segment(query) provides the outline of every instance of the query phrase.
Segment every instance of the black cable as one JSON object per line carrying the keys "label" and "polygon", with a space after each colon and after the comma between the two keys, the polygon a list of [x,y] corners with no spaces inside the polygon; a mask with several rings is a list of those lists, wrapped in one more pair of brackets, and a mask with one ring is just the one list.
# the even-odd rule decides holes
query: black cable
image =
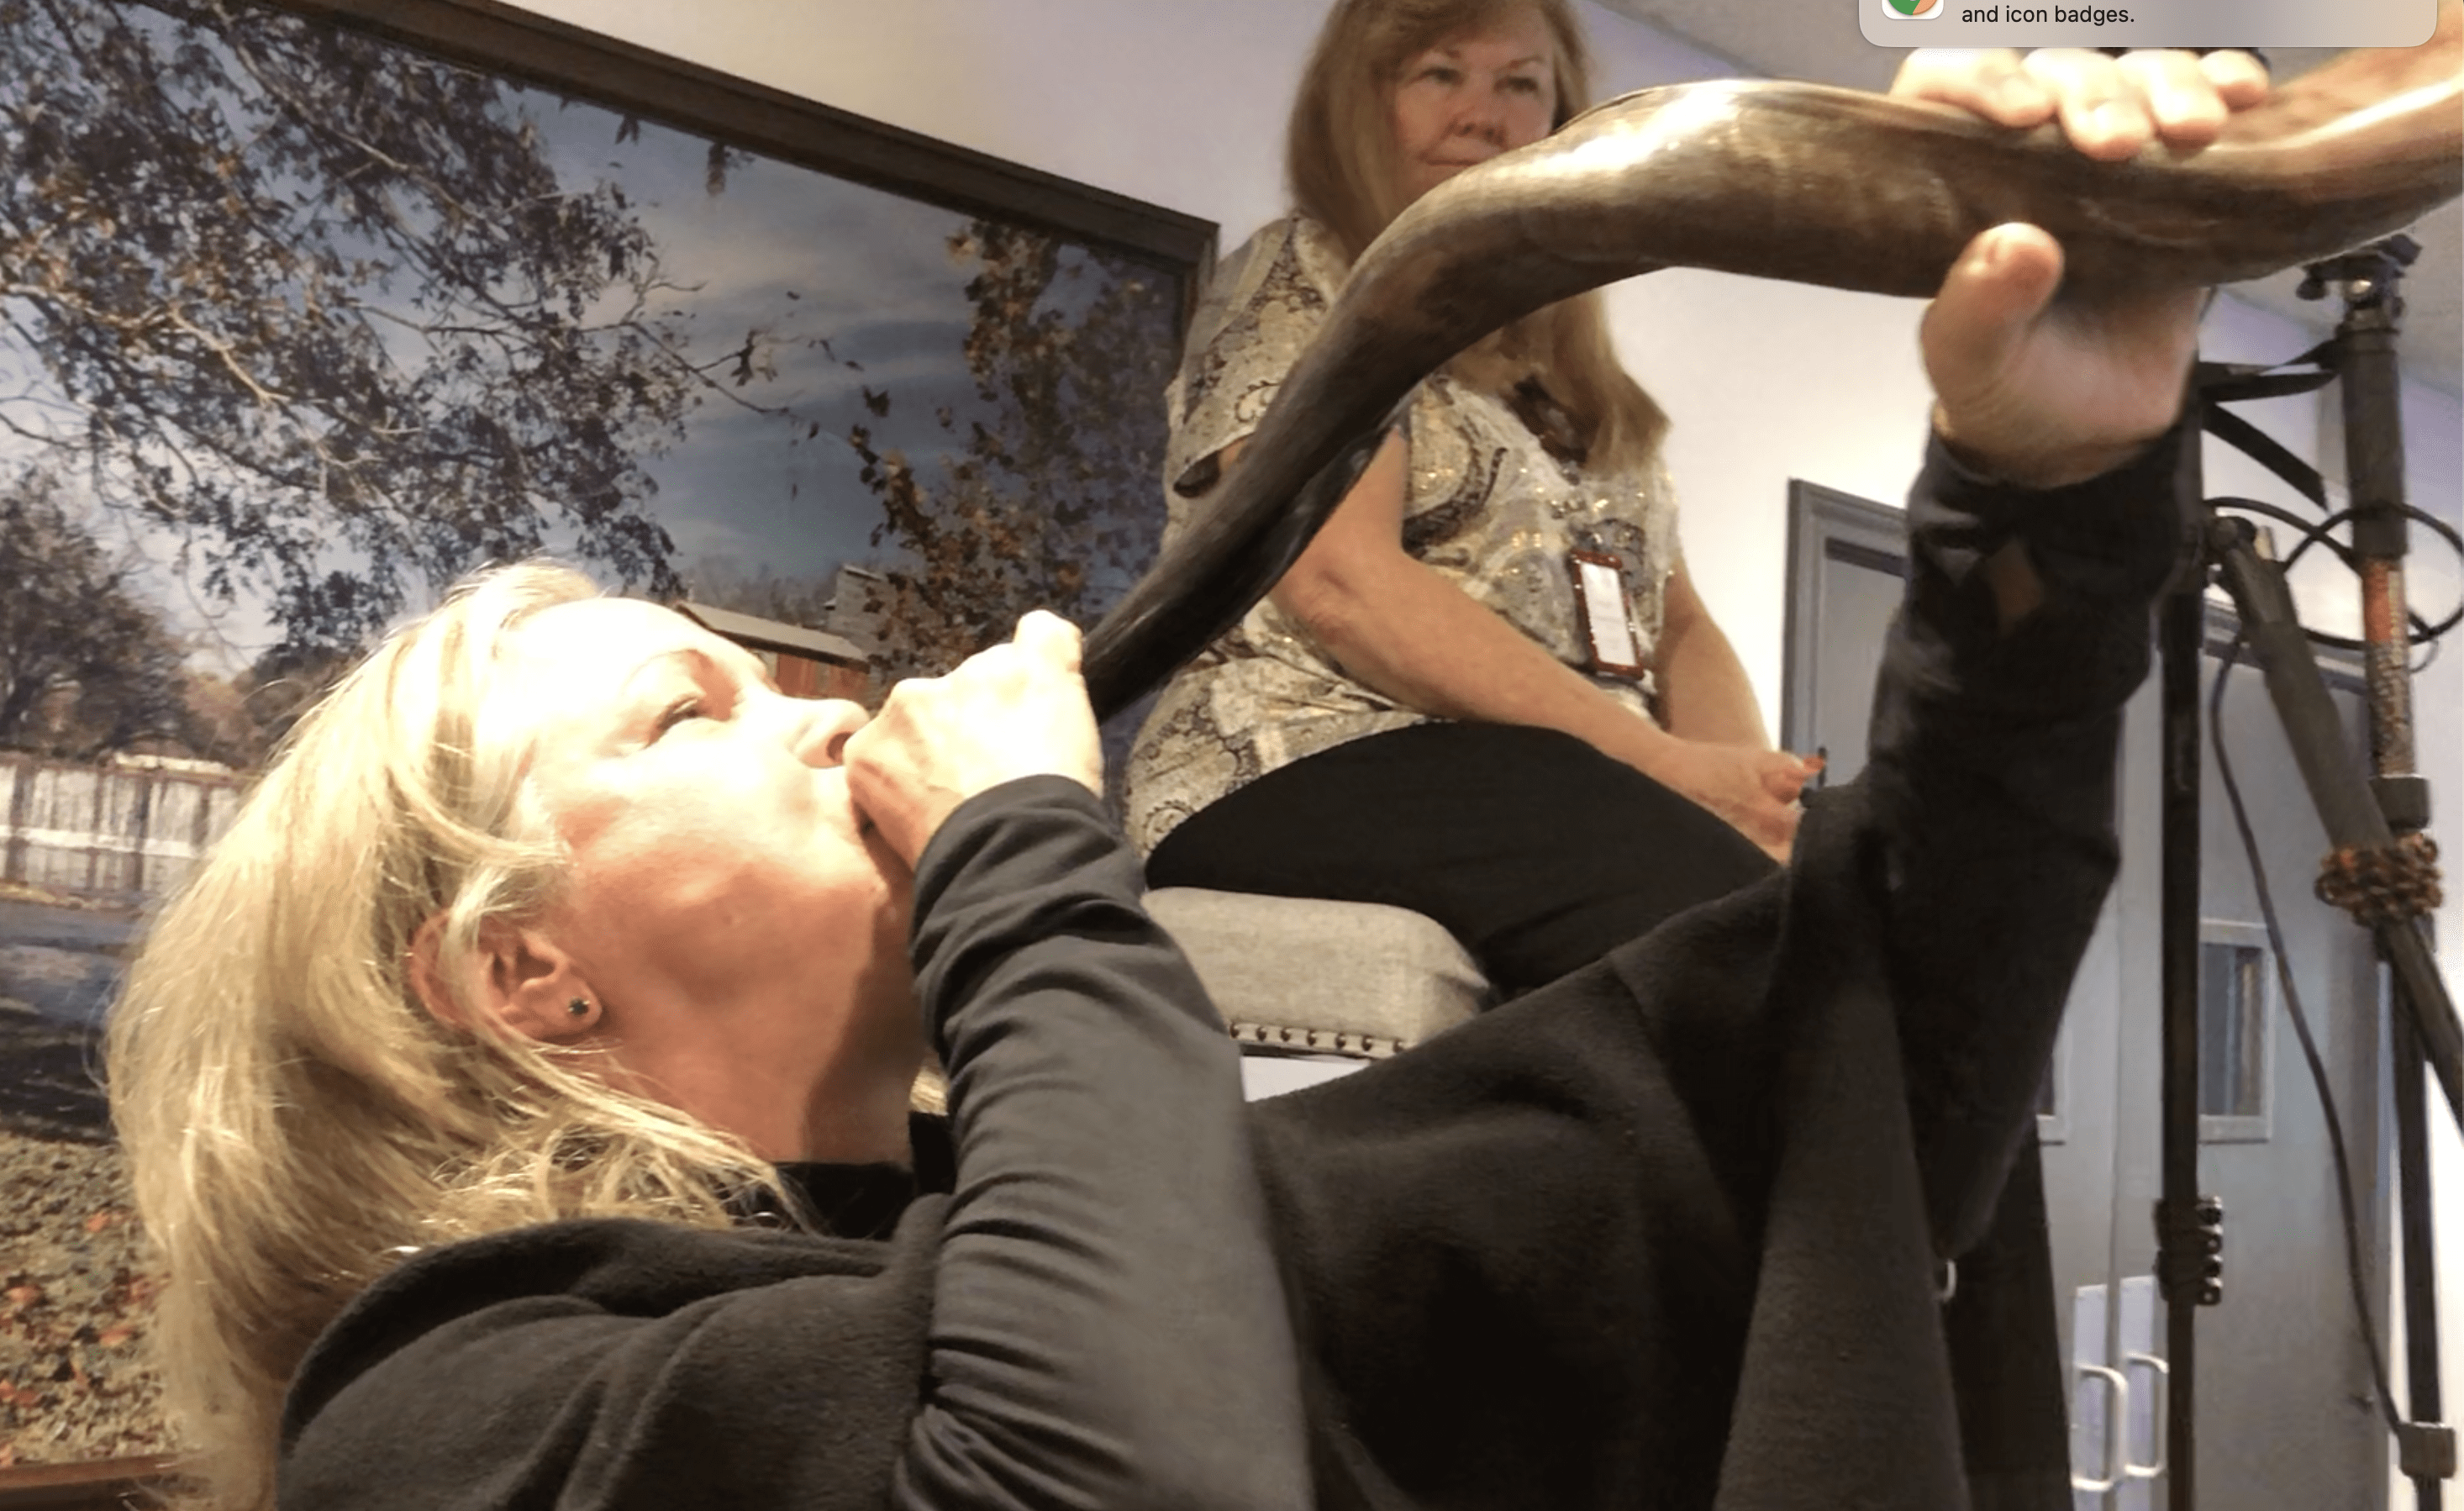
{"label": "black cable", "polygon": [[[2365,510],[2357,505],[2329,515],[2304,531],[2304,538],[2288,557],[2283,564],[2287,569],[2313,544],[2326,544],[2352,567],[2350,549],[2326,537],[2325,533],[2356,519]],[[2453,526],[2414,505],[2374,506],[2392,507],[2412,520],[2426,525],[2446,541],[2460,558],[2464,558],[2464,535]],[[2455,624],[2464,607],[2450,615],[2431,634],[2441,634]],[[2225,501],[2237,508],[2255,505],[2256,501],[2234,499]]]}
{"label": "black cable", "polygon": [[[2286,574],[2313,545],[2324,545],[2349,570],[2360,571],[2350,548],[2331,537],[2330,531],[2354,519],[2361,511],[2348,508],[2308,524],[2288,510],[2257,500],[2236,497],[2209,499],[2210,508],[2260,515],[2299,530],[2301,539],[2278,565]],[[2460,600],[2457,608],[2433,624],[2408,606],[2409,645],[2431,645],[2464,622],[2464,600]],[[2442,537],[2464,560],[2464,535],[2443,520],[2412,505],[2395,505],[2408,517],[2425,524]],[[2304,627],[2303,633],[2312,643],[2353,651],[2368,650],[2366,642]]]}
{"label": "black cable", "polygon": [[2368,1354],[2380,1408],[2391,1434],[2400,1433],[2404,1425],[2396,1411],[2386,1360],[2369,1309],[2347,1150],[2340,1117],[2322,1060],[2301,1006],[2255,837],[2225,746],[2221,717],[2226,681],[2237,661],[2245,638],[2239,630],[2222,658],[2211,687],[2209,710],[2210,732],[2223,787],[2249,864],[2285,1003],[2321,1102],[2329,1139],[2345,1245],[2348,1280],[2358,1325]]}

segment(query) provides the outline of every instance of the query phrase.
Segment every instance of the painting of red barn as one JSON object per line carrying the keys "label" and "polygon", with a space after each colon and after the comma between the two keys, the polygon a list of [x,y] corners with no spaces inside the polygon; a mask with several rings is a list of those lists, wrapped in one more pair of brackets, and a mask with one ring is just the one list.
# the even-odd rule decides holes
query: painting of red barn
{"label": "painting of red barn", "polygon": [[852,641],[830,632],[682,600],[672,606],[708,630],[746,647],[759,657],[781,691],[796,697],[863,701],[867,696],[871,658]]}

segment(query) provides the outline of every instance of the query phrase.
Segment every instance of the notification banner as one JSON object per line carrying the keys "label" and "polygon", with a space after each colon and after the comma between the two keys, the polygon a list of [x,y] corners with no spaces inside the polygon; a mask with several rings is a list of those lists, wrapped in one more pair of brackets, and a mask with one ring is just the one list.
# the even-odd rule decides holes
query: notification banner
{"label": "notification banner", "polygon": [[1955,47],[2307,48],[2409,47],[2427,41],[2434,29],[2436,0],[2112,0],[2100,4],[2015,3],[1994,0],[1850,0],[1859,7],[1860,30],[1867,41],[1887,48]]}

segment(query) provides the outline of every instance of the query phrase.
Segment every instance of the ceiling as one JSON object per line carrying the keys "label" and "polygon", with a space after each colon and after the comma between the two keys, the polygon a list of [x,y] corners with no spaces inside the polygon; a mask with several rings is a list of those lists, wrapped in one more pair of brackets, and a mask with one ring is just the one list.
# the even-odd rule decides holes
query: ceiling
{"label": "ceiling", "polygon": [[[1730,0],[1596,0],[1608,9],[1652,25],[1737,63],[1743,73],[1819,81],[1877,91],[1885,89],[1903,53],[1868,44],[1859,31],[1855,6],[1837,0],[1793,0],[1786,25],[1775,25],[1772,4],[1738,5]],[[2425,250],[2405,279],[2407,310],[2401,344],[2406,373],[2453,394],[2464,391],[2464,206],[2452,202],[2413,230]],[[2340,312],[2333,300],[2302,301],[2294,294],[2303,275],[2295,269],[2268,279],[2233,287],[2233,293],[2299,323],[2318,337],[2329,335]],[[2269,58],[2278,79],[2294,77],[2336,55],[2326,49],[2274,49]]]}

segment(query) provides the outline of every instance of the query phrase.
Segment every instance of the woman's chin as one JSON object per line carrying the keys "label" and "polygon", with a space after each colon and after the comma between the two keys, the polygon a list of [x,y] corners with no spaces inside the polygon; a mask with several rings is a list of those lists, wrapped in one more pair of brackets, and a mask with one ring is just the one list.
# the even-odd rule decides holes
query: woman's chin
{"label": "woman's chin", "polygon": [[1411,199],[1415,201],[1476,164],[1422,164],[1410,186]]}

